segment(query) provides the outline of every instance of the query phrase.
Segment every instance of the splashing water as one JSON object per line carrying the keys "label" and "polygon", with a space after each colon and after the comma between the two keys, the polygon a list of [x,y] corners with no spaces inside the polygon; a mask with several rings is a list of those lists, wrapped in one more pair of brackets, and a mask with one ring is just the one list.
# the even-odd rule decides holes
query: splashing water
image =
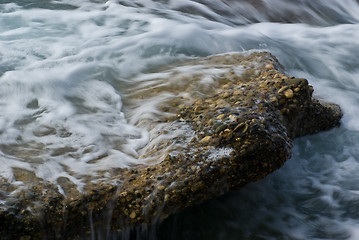
{"label": "splashing water", "polygon": [[[329,1],[249,1],[217,0],[213,1],[167,0],[106,1],[98,0],[73,1],[63,0],[38,1],[1,1],[0,8],[0,177],[21,185],[18,175],[19,169],[32,173],[37,178],[53,182],[65,176],[80,187],[83,183],[83,176],[143,162],[149,159],[140,157],[142,150],[151,143],[153,131],[149,125],[138,124],[144,119],[152,121],[159,113],[155,103],[166,100],[166,96],[159,96],[141,108],[131,109],[127,103],[136,97],[135,84],[152,79],[153,70],[177,61],[220,53],[256,49],[269,51],[276,55],[290,75],[307,78],[314,87],[317,98],[338,103],[342,107],[344,114],[341,128],[296,140],[292,157],[283,168],[261,181],[170,218],[155,230],[136,234],[144,238],[179,239],[357,239],[359,235],[359,189],[357,173],[359,168],[359,125],[357,119],[359,112],[359,61],[359,2],[354,0]],[[113,238],[122,238],[114,233]]]}

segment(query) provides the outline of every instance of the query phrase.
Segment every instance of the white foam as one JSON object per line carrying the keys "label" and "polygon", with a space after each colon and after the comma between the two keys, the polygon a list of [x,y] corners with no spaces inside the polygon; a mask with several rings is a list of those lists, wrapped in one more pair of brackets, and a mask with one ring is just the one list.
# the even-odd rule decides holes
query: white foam
{"label": "white foam", "polygon": [[213,150],[210,150],[210,153],[207,158],[208,161],[215,161],[224,157],[228,157],[232,154],[233,150],[234,149],[230,148],[226,147],[227,148],[217,148]]}
{"label": "white foam", "polygon": [[[0,33],[0,38],[6,40],[5,46],[11,51],[4,51],[3,63],[17,62],[16,69],[4,73],[0,80],[3,86],[0,91],[1,125],[1,144],[5,146],[11,144],[23,145],[35,141],[41,150],[39,154],[34,155],[29,151],[27,160],[31,163],[32,159],[41,158],[49,160],[42,163],[33,163],[31,170],[35,171],[38,177],[53,181],[60,176],[65,175],[61,162],[72,172],[78,175],[93,174],[97,167],[88,167],[86,163],[105,154],[117,159],[112,165],[108,163],[99,168],[103,170],[118,166],[126,166],[136,162],[129,155],[136,155],[136,151],[145,145],[148,141],[148,135],[145,131],[128,124],[122,111],[122,104],[120,92],[110,83],[116,79],[106,79],[108,66],[113,67],[111,55],[118,44],[103,45],[107,37],[113,35],[112,27],[117,27],[116,21],[111,23],[112,16],[107,16],[109,25],[107,29],[96,25],[93,21],[101,21],[103,10],[85,11],[52,11],[44,9],[20,10],[2,15],[15,24],[7,27],[6,31]],[[2,171],[2,176],[12,180],[11,167],[19,166],[15,161],[10,158],[6,161],[10,169]],[[126,159],[112,148],[122,148],[128,155]],[[28,54],[24,59],[20,48],[25,49]],[[78,25],[79,29],[73,27]]]}
{"label": "white foam", "polygon": [[[0,150],[0,175],[19,185],[13,174],[13,167],[35,172],[37,176],[53,182],[59,177],[66,177],[81,187],[81,176],[118,167],[123,167],[149,160],[156,163],[163,154],[141,157],[177,136],[184,136],[184,142],[194,133],[183,122],[169,126],[165,123],[157,124],[165,114],[157,106],[177,96],[169,92],[156,95],[144,101],[134,101],[136,112],[124,108],[123,103],[130,90],[136,90],[133,99],[141,95],[141,91],[130,84],[134,82],[142,87],[142,92],[169,84],[165,79],[170,79],[179,86],[188,85],[194,88],[214,87],[220,72],[208,70],[209,77],[199,79],[198,83],[181,82],[181,77],[171,79],[171,72],[151,74],[147,72],[172,62],[211,54],[264,48],[276,55],[292,76],[308,78],[310,84],[314,85],[316,97],[339,103],[344,111],[342,127],[331,132],[296,140],[292,159],[281,169],[258,184],[253,184],[240,192],[240,197],[232,199],[230,226],[254,237],[269,239],[287,238],[308,239],[324,239],[338,232],[350,239],[358,239],[358,218],[353,210],[358,208],[358,138],[359,125],[357,119],[359,114],[358,71],[359,7],[356,0],[300,1],[206,1],[172,0],[166,1],[134,0],[86,1],[60,0],[55,3],[66,3],[79,7],[71,10],[54,10],[35,8],[25,9],[22,2],[5,4],[0,4]],[[209,159],[214,160],[231,154],[231,148],[209,153]],[[200,68],[186,66],[177,69],[183,76]],[[192,95],[182,91],[179,96],[190,102]],[[181,141],[170,143],[172,149],[180,149]],[[165,127],[174,131],[159,135]],[[295,22],[300,24],[279,24],[280,21]],[[235,68],[235,73],[241,73],[243,69]]]}
{"label": "white foam", "polygon": [[4,155],[6,154],[1,153],[0,156],[0,166],[1,164],[0,172],[0,176],[8,180],[13,181],[15,180],[13,174],[13,168],[20,168],[32,171],[33,169],[30,163],[25,162],[21,159],[16,159],[10,156]]}
{"label": "white foam", "polygon": [[[2,20],[10,22],[0,34],[0,39],[5,42],[0,47],[2,55],[0,64],[7,67],[0,79],[2,86],[0,90],[0,109],[2,113],[0,120],[2,133],[0,139],[3,148],[10,148],[10,144],[15,144],[16,151],[10,152],[17,161],[7,158],[8,171],[3,171],[2,176],[13,180],[11,168],[24,161],[26,166],[39,177],[54,182],[60,176],[73,177],[70,173],[77,177],[88,174],[95,174],[95,170],[103,170],[140,163],[138,151],[145,147],[150,139],[148,131],[132,126],[142,119],[152,119],[163,114],[155,108],[163,99],[167,99],[166,94],[162,99],[158,96],[155,102],[141,106],[132,118],[131,123],[127,123],[122,107],[121,91],[128,91],[120,88],[129,80],[124,78],[139,72],[156,59],[158,65],[172,58],[165,50],[162,58],[157,56],[157,49],[153,53],[149,50],[155,39],[156,45],[165,47],[177,43],[177,39],[184,42],[197,30],[203,31],[195,24],[186,24],[178,25],[176,21],[150,14],[144,9],[140,14],[137,9],[127,8],[112,1],[102,4],[82,2],[78,9],[56,11],[36,8],[24,9],[13,4],[7,5],[2,15]],[[169,34],[176,40],[169,45],[167,40],[162,37]],[[174,26],[182,28],[183,34],[179,34],[171,30]],[[20,149],[30,144],[30,151]]]}

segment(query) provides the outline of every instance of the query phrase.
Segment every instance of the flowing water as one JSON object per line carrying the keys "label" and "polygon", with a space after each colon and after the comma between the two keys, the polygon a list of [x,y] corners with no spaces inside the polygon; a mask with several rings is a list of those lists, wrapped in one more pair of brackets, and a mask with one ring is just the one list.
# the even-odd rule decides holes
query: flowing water
{"label": "flowing water", "polygon": [[[280,60],[289,75],[307,78],[314,87],[317,98],[338,103],[344,112],[341,128],[295,140],[292,157],[282,168],[263,180],[174,216],[152,230],[137,230],[137,238],[190,239],[359,239],[359,85],[359,0],[257,0],[155,0],[0,0],[0,177],[21,186],[16,172],[21,169],[32,173],[36,178],[54,182],[65,176],[80,187],[83,182],[82,176],[145,161],[140,152],[150,141],[151,132],[139,123],[141,119],[154,119],[158,113],[149,102],[137,115],[126,103],[126,97],[137,80],[143,81],[152,69],[168,65],[176,61],[228,52],[240,52],[253,49],[270,51]],[[91,236],[94,240],[98,234],[94,231]],[[116,239],[118,235],[114,234],[108,238]],[[162,101],[160,97],[152,101]]]}

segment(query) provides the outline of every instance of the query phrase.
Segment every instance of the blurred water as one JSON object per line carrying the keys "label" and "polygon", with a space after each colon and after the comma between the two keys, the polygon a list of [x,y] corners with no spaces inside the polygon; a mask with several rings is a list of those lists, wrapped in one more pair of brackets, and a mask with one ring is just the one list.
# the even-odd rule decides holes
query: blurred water
{"label": "blurred water", "polygon": [[[150,131],[134,124],[139,120],[129,117],[124,98],[140,75],[143,80],[150,70],[176,61],[231,51],[258,49],[268,50],[278,57],[289,75],[307,78],[314,87],[316,98],[339,103],[344,113],[341,127],[324,133],[297,139],[293,151],[293,156],[283,168],[263,180],[172,217],[154,229],[134,230],[139,238],[182,239],[359,239],[359,187],[358,182],[359,150],[359,92],[359,2],[354,0],[328,1],[291,0],[254,1],[248,0],[161,0],[157,1],[143,0],[62,0],[12,1],[2,0],[0,7],[0,176],[13,182],[17,181],[12,169],[19,168],[34,172],[37,177],[54,182],[62,175],[81,186],[83,175],[101,170],[127,166],[144,160],[140,158],[140,150],[150,142]],[[114,233],[107,238],[122,238]],[[129,232],[123,239],[135,233]]]}

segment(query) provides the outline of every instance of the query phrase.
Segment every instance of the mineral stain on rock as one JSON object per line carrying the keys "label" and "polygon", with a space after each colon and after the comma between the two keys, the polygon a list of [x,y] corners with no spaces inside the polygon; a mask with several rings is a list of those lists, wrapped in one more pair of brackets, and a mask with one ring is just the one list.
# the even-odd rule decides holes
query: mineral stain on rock
{"label": "mineral stain on rock", "polygon": [[[156,124],[162,124],[162,130],[156,137],[168,135],[175,129],[182,129],[183,134],[163,138],[156,146],[145,150],[143,156],[160,155],[163,160],[154,162],[150,165],[139,165],[129,169],[115,169],[109,180],[101,180],[87,184],[83,193],[73,189],[67,179],[60,179],[59,183],[65,186],[66,197],[59,192],[57,185],[41,182],[29,186],[26,190],[18,191],[16,197],[0,208],[0,235],[12,239],[26,238],[41,239],[45,235],[58,239],[72,238],[90,227],[89,219],[93,219],[92,225],[100,225],[104,216],[111,219],[109,228],[120,230],[133,226],[144,224],[150,224],[156,219],[161,219],[180,210],[218,196],[232,189],[237,189],[251,182],[259,180],[282,166],[291,155],[292,139],[299,136],[316,133],[339,125],[342,114],[338,105],[322,103],[312,98],[313,89],[305,79],[286,76],[276,58],[267,52],[221,54],[191,61],[164,71],[167,78],[157,79],[151,87],[147,86],[139,90],[143,94],[139,98],[143,101],[164,93],[172,93],[171,97],[157,106],[164,113],[156,123],[152,123],[146,127],[151,128]],[[13,191],[15,187],[3,180],[0,186],[2,195]],[[180,69],[195,69],[183,75]]]}

